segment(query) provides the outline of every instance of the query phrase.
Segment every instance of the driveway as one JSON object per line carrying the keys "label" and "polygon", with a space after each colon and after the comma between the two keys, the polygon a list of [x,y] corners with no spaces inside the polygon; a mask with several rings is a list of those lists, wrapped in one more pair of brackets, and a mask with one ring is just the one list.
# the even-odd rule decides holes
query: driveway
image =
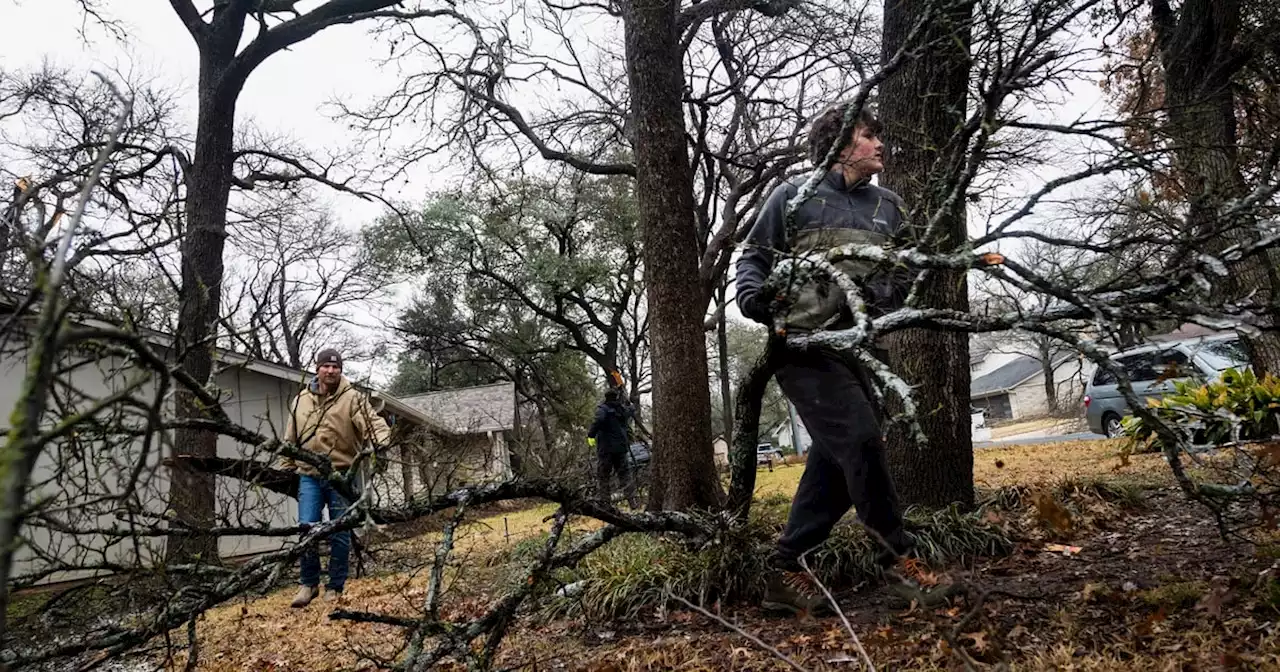
{"label": "driveway", "polygon": [[1024,437],[1016,437],[1005,439],[981,442],[974,442],[974,448],[983,448],[1016,445],[1030,445],[1046,443],[1053,443],[1078,440],[1103,440],[1104,436],[1090,432],[1080,432],[1071,434]]}

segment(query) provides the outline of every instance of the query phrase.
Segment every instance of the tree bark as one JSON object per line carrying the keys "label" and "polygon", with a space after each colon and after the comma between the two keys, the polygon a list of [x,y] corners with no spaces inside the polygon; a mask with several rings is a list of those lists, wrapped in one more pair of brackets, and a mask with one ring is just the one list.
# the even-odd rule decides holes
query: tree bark
{"label": "tree bark", "polygon": [[[727,317],[725,309],[720,309],[717,315],[717,347],[722,413],[723,438],[728,446],[733,446],[734,424],[734,403],[731,388],[727,330]],[[720,306],[724,305],[726,298],[726,288],[722,285],[719,290],[717,299]]]}
{"label": "tree bark", "polygon": [[785,353],[785,343],[780,339],[770,337],[767,342],[765,348],[746,375],[738,384],[735,441],[731,446],[729,458],[731,479],[728,497],[728,508],[740,523],[747,523],[754,492],[757,469],[756,447],[759,436],[763,399],[769,382],[780,367]]}
{"label": "tree bark", "polygon": [[[197,125],[193,156],[185,176],[186,197],[181,252],[181,300],[176,351],[186,372],[197,382],[207,383],[213,370],[216,328],[219,321],[227,206],[233,181],[235,109],[246,79],[256,67],[272,55],[329,27],[359,20],[359,16],[396,4],[395,0],[331,0],[306,13],[257,35],[239,51],[251,5],[248,1],[220,3],[207,23],[190,0],[170,0],[170,5],[194,41],[199,53]],[[216,503],[213,477],[186,464],[179,457],[216,458],[217,438],[212,432],[186,429],[175,432],[169,503],[178,524],[198,530],[213,525]],[[211,561],[217,558],[216,539],[198,535],[174,536],[167,539],[166,558],[169,562]],[[180,390],[175,394],[176,415],[181,418],[205,417],[207,412],[191,393]]]}
{"label": "tree bark", "polygon": [[[928,447],[919,446],[897,425],[889,430],[888,462],[904,504],[945,506],[955,502],[969,508],[973,503],[973,456],[970,432],[968,339],[966,334],[913,329],[893,334],[888,340],[892,366],[913,386]],[[937,171],[949,169],[934,165],[958,126],[963,123],[968,80],[971,4],[963,3],[944,19],[934,21],[924,39],[928,47],[881,86],[879,115],[885,125],[886,158],[880,184],[900,194],[911,212],[933,212],[942,206],[944,189],[938,189]],[[882,53],[885,60],[903,45],[911,29],[935,0],[889,0],[885,7]],[[966,274],[962,271],[933,272],[921,298],[922,306],[968,311]],[[968,235],[962,205],[947,215],[939,247],[946,249],[964,245]]]}
{"label": "tree bark", "polygon": [[[219,321],[227,208],[232,181],[235,108],[240,88],[224,89],[226,71],[234,57],[239,31],[223,30],[201,45],[196,140],[187,183],[187,198],[184,211],[185,226],[181,247],[182,301],[179,314],[178,345],[182,368],[196,381],[208,382],[213,369],[217,320]],[[186,466],[180,457],[212,458],[217,456],[217,435],[208,430],[184,429],[176,431],[174,448],[177,458],[171,471],[169,504],[181,526],[196,529],[213,527],[216,513],[215,476]],[[217,538],[185,535],[168,538],[165,557],[170,563],[217,562]],[[205,417],[206,413],[194,395],[179,388],[175,397],[177,417]]]}
{"label": "tree bark", "polygon": [[[1164,72],[1168,121],[1166,130],[1173,145],[1178,176],[1189,200],[1188,223],[1193,234],[1225,229],[1210,253],[1257,237],[1253,218],[1242,216],[1225,222],[1218,212],[1226,202],[1244,196],[1249,190],[1241,170],[1237,141],[1237,120],[1232,81],[1244,61],[1238,41],[1241,24],[1240,0],[1186,0],[1175,16],[1166,0],[1152,0],[1152,17]],[[1280,285],[1275,266],[1265,252],[1233,263],[1227,277],[1217,279],[1216,293],[1225,301],[1242,301],[1252,293],[1256,311],[1266,316],[1267,326],[1273,326],[1278,315],[1276,287]],[[1280,333],[1271,328],[1258,337],[1242,337],[1248,346],[1252,364],[1257,374],[1280,374]]]}
{"label": "tree bark", "polygon": [[711,409],[703,321],[706,301],[699,275],[692,183],[681,102],[684,81],[677,23],[678,0],[631,0],[623,3],[627,68],[631,95],[639,213],[643,241],[653,367],[653,482],[648,505],[650,509],[675,510],[693,507],[716,508],[720,505],[720,487],[715,475],[711,441]]}
{"label": "tree bark", "polygon": [[1047,409],[1049,413],[1058,413],[1058,405],[1053,354],[1051,343],[1046,339],[1039,342],[1039,353],[1043,375]]}

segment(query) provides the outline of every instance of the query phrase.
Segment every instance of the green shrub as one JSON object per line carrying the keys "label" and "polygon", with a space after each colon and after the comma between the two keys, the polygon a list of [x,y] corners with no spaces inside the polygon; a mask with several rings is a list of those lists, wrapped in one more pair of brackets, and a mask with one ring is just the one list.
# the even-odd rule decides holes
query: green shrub
{"label": "green shrub", "polygon": [[[1085,499],[1100,499],[1128,509],[1142,505],[1145,491],[1163,485],[1160,481],[1140,475],[1125,475],[1111,476],[1077,476],[1060,479],[1051,485],[1049,492],[1057,500],[1064,502]],[[978,489],[977,500],[980,507],[998,511],[1017,512],[1033,506],[1034,497],[1045,488],[1026,485],[1009,485],[991,489]]]}
{"label": "green shrub", "polygon": [[[1280,379],[1269,375],[1259,380],[1251,370],[1227,369],[1218,380],[1205,384],[1198,384],[1192,381],[1176,381],[1174,394],[1149,400],[1148,404],[1156,416],[1178,427],[1192,443],[1215,445],[1236,441],[1245,441],[1269,438],[1280,433]],[[1129,437],[1128,452],[1159,452],[1164,444],[1151,424],[1138,417],[1129,417],[1124,420],[1125,433]]]}
{"label": "green shrub", "polygon": [[1076,477],[1064,479],[1055,486],[1054,492],[1060,499],[1067,500],[1075,498],[1088,498],[1092,497],[1117,504],[1123,507],[1136,507],[1143,503],[1144,487],[1141,480],[1123,477]]}
{"label": "green shrub", "polygon": [[[673,540],[643,534],[628,534],[592,554],[571,572],[561,576],[545,592],[548,617],[581,616],[601,620],[626,618],[664,605],[668,594],[708,606],[718,600],[753,602],[761,598],[768,575],[767,560],[785,523],[790,501],[784,496],[763,498],[755,503],[750,523],[744,528],[731,531],[709,547],[693,550]],[[1003,529],[985,521],[985,510],[964,514],[954,507],[937,511],[914,509],[907,512],[908,527],[918,539],[920,556],[932,565],[945,564],[979,556],[1002,555],[1010,552],[1014,544]],[[858,524],[838,524],[827,543],[813,555],[809,563],[816,576],[833,590],[846,587],[879,575],[875,561],[879,549]],[[556,587],[580,581],[572,596],[554,595]]]}
{"label": "green shrub", "polygon": [[986,488],[976,487],[975,498],[980,507],[1004,511],[1015,511],[1025,508],[1033,495],[1035,491],[1031,486],[1018,484],[1020,485],[1007,485],[994,488]]}

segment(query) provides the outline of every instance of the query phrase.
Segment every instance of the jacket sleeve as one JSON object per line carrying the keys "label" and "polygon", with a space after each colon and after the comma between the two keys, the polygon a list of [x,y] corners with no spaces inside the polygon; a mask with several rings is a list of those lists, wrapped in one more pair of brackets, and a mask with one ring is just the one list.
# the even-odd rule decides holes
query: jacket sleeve
{"label": "jacket sleeve", "polygon": [[[885,314],[899,309],[903,306],[919,270],[900,264],[888,270],[876,285],[872,303],[878,314]],[[908,247],[914,244],[917,238],[916,232],[907,219],[905,207],[900,197],[892,191],[883,190],[887,199],[891,202],[896,210],[897,222],[892,239],[892,247],[896,249]]]}
{"label": "jacket sleeve", "polygon": [[378,446],[386,446],[390,439],[390,428],[385,421],[373,408],[366,394],[359,394],[354,402],[353,415],[352,420],[362,440],[372,442]]}
{"label": "jacket sleeve", "polygon": [[787,182],[774,188],[744,241],[743,249],[736,266],[736,300],[740,310],[744,316],[767,325],[771,322],[768,297],[759,296],[762,286],[772,270],[775,259],[775,252],[786,248],[786,228],[785,213],[787,201],[796,193],[796,188]]}
{"label": "jacket sleeve", "polygon": [[588,438],[597,438],[599,431],[603,426],[607,419],[607,410],[602,406],[598,406],[595,413],[594,419],[587,433]]}

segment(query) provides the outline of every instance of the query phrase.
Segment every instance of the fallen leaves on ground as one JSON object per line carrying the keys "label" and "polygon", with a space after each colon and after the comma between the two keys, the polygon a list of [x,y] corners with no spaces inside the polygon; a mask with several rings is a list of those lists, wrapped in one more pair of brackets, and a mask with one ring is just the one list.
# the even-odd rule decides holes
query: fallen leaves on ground
{"label": "fallen leaves on ground", "polygon": [[[1149,505],[1130,510],[1111,507],[1105,515],[1082,507],[1076,516],[1058,499],[1031,514],[1063,523],[1052,540],[1031,536],[1015,554],[962,568],[931,568],[913,559],[904,564],[905,573],[925,586],[967,575],[992,592],[983,609],[965,622],[971,607],[962,597],[930,609],[897,607],[881,586],[867,586],[837,598],[879,669],[957,670],[957,659],[943,636],[963,621],[963,630],[953,642],[984,663],[1006,660],[1016,669],[1053,670],[1280,669],[1280,638],[1273,622],[1278,611],[1266,599],[1278,579],[1266,573],[1272,560],[1222,546],[1205,515],[1172,490],[1162,488],[1150,455],[1135,455],[1119,475],[1155,485]],[[646,670],[787,670],[775,656],[700,614],[659,610],[650,616],[616,624],[569,620],[542,622],[528,615],[514,625],[499,656],[498,667],[631,672]],[[197,623],[202,652],[199,669],[217,671],[379,669],[376,659],[393,657],[404,642],[401,628],[328,620],[329,604],[319,601],[304,610],[290,610],[288,589],[214,609]],[[1019,485],[1044,493],[1063,478],[1112,478],[1119,458],[1115,442],[1098,441],[982,450],[976,476],[988,486]],[[859,668],[855,649],[837,618],[768,618],[752,605],[715,604],[716,611],[812,670],[846,670]],[[497,569],[482,562],[485,552],[508,546],[512,520],[540,520],[541,510],[518,516],[508,514],[506,531],[490,520],[462,537],[466,572],[451,568],[444,614],[454,618],[477,616],[497,597]],[[426,589],[425,569],[351,580],[342,607],[411,617],[420,612]],[[802,466],[759,473],[762,491],[787,491],[800,476]],[[430,558],[431,534],[391,545],[421,565]],[[995,514],[1001,524],[1014,524],[1022,514]],[[173,632],[173,642],[185,642],[185,632]],[[170,664],[180,670],[184,661],[180,653]],[[1005,463],[998,470],[989,456]]]}

